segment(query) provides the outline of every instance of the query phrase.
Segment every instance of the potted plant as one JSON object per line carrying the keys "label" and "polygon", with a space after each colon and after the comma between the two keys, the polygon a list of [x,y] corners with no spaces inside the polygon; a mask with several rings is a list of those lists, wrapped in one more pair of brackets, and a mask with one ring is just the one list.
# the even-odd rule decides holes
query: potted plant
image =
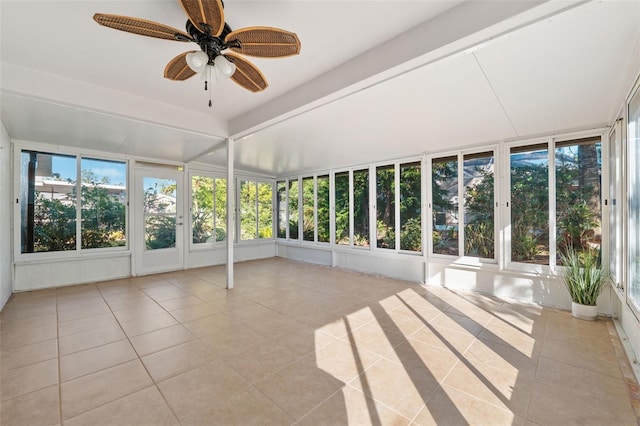
{"label": "potted plant", "polygon": [[572,313],[574,317],[585,320],[595,320],[597,317],[597,309],[596,302],[599,295],[601,294],[607,283],[607,274],[601,264],[599,251],[589,248],[583,251],[579,251],[572,246],[568,246],[565,251],[560,256],[562,262],[563,270],[562,276],[565,285],[570,295],[572,302]]}

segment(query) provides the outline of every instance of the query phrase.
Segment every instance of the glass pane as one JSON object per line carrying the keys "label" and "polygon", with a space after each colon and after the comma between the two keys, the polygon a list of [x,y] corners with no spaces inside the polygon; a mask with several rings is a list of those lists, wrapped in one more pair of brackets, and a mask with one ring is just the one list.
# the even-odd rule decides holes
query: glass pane
{"label": "glass pane", "polygon": [[314,202],[314,182],[313,177],[305,177],[302,181],[302,188],[303,192],[302,196],[303,210],[303,241],[314,241],[315,224],[314,215],[315,211]]}
{"label": "glass pane", "polygon": [[335,243],[341,245],[349,245],[349,172],[343,172],[341,173],[336,173],[334,178],[335,184]]}
{"label": "glass pane", "polygon": [[21,252],[25,253],[76,250],[76,184],[77,174],[75,157],[29,151],[22,151],[21,156]]}
{"label": "glass pane", "polygon": [[618,161],[620,157],[619,144],[617,140],[617,132],[614,130],[611,134],[610,140],[609,161],[609,177],[610,203],[609,226],[609,243],[610,271],[613,283],[619,286],[621,282],[619,271],[619,258],[620,230],[619,231],[620,223],[619,218],[620,212],[618,204],[620,202],[618,193],[620,183],[619,170],[620,170]]}
{"label": "glass pane", "polygon": [[464,191],[464,255],[490,259],[494,259],[494,212],[495,208],[494,195],[494,157],[492,152],[477,154],[465,155],[463,161]]}
{"label": "glass pane", "polygon": [[510,196],[511,208],[511,261],[538,264],[549,264],[549,219],[548,170],[548,150],[545,145],[525,148],[512,148],[510,155],[510,166],[511,192]]}
{"label": "glass pane", "polygon": [[382,248],[395,249],[395,174],[394,165],[376,167],[376,179],[377,215],[376,231],[377,247]]}
{"label": "glass pane", "polygon": [[146,177],[143,179],[144,197],[145,235],[146,249],[151,250],[174,247],[176,243],[176,180]]}
{"label": "glass pane", "polygon": [[422,252],[421,227],[421,165],[419,161],[414,163],[400,164],[400,249],[417,252]]}
{"label": "glass pane", "polygon": [[433,244],[433,253],[437,254],[454,255],[459,255],[458,238],[458,166],[457,157],[446,157],[432,160],[432,167],[433,233],[432,232]]}
{"label": "glass pane", "polygon": [[556,145],[555,152],[556,205],[557,247],[557,263],[561,264],[561,254],[571,247],[581,252],[591,249],[599,250],[602,237],[601,204],[601,147],[600,138],[592,138],[585,140],[564,142]]}
{"label": "glass pane", "polygon": [[211,242],[215,242],[214,217],[214,178],[210,177],[196,176],[192,176],[191,182],[192,194],[192,205],[191,209],[192,227],[192,241],[194,244]]}
{"label": "glass pane", "polygon": [[298,180],[289,181],[289,239],[298,239],[299,210],[298,209]]}
{"label": "glass pane", "polygon": [[278,224],[277,237],[280,238],[286,238],[286,230],[287,226],[286,217],[287,202],[286,197],[286,183],[283,181],[278,181],[276,185],[277,197],[276,196],[277,210],[277,220]]}
{"label": "glass pane", "polygon": [[122,162],[81,158],[82,197],[81,204],[82,208],[81,217],[81,248],[121,247],[126,245],[126,163]]}
{"label": "glass pane", "polygon": [[257,191],[257,187],[255,182],[241,181],[240,186],[240,240],[251,240],[257,238],[257,201],[256,197]]}
{"label": "glass pane", "polygon": [[318,242],[330,242],[330,192],[329,175],[317,176],[317,217],[318,223],[317,227],[318,231]]}
{"label": "glass pane", "polygon": [[258,184],[258,222],[259,238],[266,238],[268,239],[273,238],[272,197],[272,184],[263,182]]}
{"label": "glass pane", "polygon": [[369,169],[359,170],[353,172],[354,220],[354,246],[370,247],[369,226]]}
{"label": "glass pane", "polygon": [[629,171],[629,265],[629,298],[635,305],[637,309],[640,309],[640,89],[637,89],[628,106],[628,129]]}
{"label": "glass pane", "polygon": [[226,241],[227,217],[227,206],[226,202],[227,196],[227,190],[226,179],[220,178],[215,178],[215,202],[214,206],[215,212],[215,241]]}

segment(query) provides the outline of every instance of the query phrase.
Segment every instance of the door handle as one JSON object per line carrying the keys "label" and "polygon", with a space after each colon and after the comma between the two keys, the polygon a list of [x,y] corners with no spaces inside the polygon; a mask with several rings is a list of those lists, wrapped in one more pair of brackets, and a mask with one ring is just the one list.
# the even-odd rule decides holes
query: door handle
{"label": "door handle", "polygon": [[177,222],[176,225],[183,225],[183,222]]}

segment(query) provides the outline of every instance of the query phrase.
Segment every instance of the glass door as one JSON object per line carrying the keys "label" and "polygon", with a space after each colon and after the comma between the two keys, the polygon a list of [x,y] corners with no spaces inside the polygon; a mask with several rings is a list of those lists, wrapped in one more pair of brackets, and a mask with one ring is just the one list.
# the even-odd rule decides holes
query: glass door
{"label": "glass door", "polygon": [[628,235],[629,257],[628,261],[629,285],[628,297],[631,304],[636,310],[636,312],[640,312],[640,85],[637,84],[628,104],[627,138],[628,148],[628,198],[629,202],[628,221],[629,231]]}
{"label": "glass door", "polygon": [[621,262],[620,256],[622,244],[621,231],[621,211],[620,206],[623,201],[621,194],[621,121],[617,121],[610,132],[609,139],[609,268],[613,285],[619,290],[622,290]]}
{"label": "glass door", "polygon": [[183,269],[184,257],[183,231],[184,223],[182,204],[182,172],[173,169],[155,168],[136,168],[136,206],[135,210],[136,218],[136,275],[142,275]]}

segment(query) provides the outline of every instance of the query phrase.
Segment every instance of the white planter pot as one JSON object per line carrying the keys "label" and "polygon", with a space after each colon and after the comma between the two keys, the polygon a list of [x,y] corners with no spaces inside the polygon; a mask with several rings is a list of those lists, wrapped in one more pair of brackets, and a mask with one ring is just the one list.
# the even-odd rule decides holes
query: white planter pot
{"label": "white planter pot", "polygon": [[592,321],[597,319],[597,306],[592,306],[579,304],[572,301],[572,315],[576,318],[584,320],[590,320]]}

